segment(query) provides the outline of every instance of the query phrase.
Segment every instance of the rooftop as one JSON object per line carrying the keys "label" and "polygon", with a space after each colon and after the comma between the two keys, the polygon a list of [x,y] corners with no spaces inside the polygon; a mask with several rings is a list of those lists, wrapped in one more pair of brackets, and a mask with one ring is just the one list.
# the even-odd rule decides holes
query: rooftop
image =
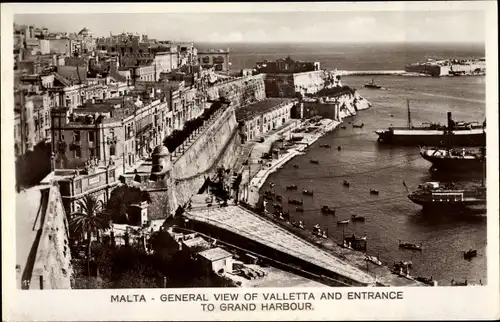
{"label": "rooftop", "polygon": [[185,245],[190,248],[197,247],[201,247],[204,249],[209,249],[210,247],[210,243],[201,237],[196,237],[194,238],[193,238],[183,241],[184,245]]}
{"label": "rooftop", "polygon": [[214,248],[203,251],[198,253],[198,255],[205,258],[210,261],[215,261],[226,258],[231,257],[232,257],[232,254],[225,250],[221,248],[217,247],[218,248]]}
{"label": "rooftop", "polygon": [[374,282],[374,278],[356,267],[348,263],[300,238],[280,227],[239,206],[230,206],[221,208],[207,208],[200,210],[185,211],[184,216],[189,219],[212,224],[223,229],[236,233],[253,241],[264,244],[277,250],[307,261],[328,270],[366,284],[370,284]]}
{"label": "rooftop", "polygon": [[258,102],[241,108],[236,111],[236,116],[237,120],[247,120],[257,115],[261,115],[273,109],[279,105],[285,103],[295,100],[291,98],[268,98]]}

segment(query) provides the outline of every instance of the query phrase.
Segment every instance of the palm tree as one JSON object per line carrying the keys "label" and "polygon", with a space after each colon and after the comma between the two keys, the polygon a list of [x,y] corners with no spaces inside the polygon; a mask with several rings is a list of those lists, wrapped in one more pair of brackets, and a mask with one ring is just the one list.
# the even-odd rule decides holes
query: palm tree
{"label": "palm tree", "polygon": [[94,232],[99,240],[99,232],[110,228],[110,222],[107,215],[103,210],[103,202],[99,200],[93,195],[86,195],[85,197],[77,201],[80,211],[72,214],[69,224],[70,224],[70,230],[76,235],[81,237],[86,234],[88,242],[87,259],[87,266],[88,274],[90,277],[91,240],[92,235]]}

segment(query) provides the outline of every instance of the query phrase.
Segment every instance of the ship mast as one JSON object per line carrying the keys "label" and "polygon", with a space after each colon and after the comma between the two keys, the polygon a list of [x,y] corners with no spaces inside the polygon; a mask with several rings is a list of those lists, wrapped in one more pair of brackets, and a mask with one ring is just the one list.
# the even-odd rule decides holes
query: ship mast
{"label": "ship mast", "polygon": [[410,130],[412,125],[411,122],[411,115],[409,101],[407,98],[407,104],[408,120],[408,127]]}

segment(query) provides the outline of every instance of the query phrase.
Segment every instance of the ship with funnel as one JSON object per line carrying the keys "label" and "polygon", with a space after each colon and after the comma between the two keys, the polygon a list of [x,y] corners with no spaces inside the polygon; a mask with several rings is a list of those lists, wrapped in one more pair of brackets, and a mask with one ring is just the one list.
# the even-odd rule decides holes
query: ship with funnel
{"label": "ship with funnel", "polygon": [[486,120],[481,124],[477,122],[457,122],[453,120],[451,112],[447,112],[447,125],[442,125],[438,123],[424,124],[417,126],[412,125],[409,101],[407,101],[408,117],[408,125],[405,127],[390,127],[385,130],[378,130],[374,132],[378,135],[378,142],[387,144],[400,145],[429,146],[449,146],[460,147],[465,146],[469,147],[474,146],[485,146],[486,142]]}

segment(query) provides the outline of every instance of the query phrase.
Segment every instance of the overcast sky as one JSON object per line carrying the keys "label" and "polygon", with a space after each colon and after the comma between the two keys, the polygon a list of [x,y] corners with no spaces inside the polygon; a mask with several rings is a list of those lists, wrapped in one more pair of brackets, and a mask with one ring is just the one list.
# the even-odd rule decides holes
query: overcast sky
{"label": "overcast sky", "polygon": [[43,14],[15,15],[14,22],[20,24],[31,24],[41,27],[47,27],[51,31],[77,32],[86,26],[97,36],[108,36],[110,31],[115,34],[124,32],[139,32],[160,40],[171,40],[205,42],[485,42],[484,12],[478,11],[454,11],[380,12],[330,12],[221,13],[129,14]]}

